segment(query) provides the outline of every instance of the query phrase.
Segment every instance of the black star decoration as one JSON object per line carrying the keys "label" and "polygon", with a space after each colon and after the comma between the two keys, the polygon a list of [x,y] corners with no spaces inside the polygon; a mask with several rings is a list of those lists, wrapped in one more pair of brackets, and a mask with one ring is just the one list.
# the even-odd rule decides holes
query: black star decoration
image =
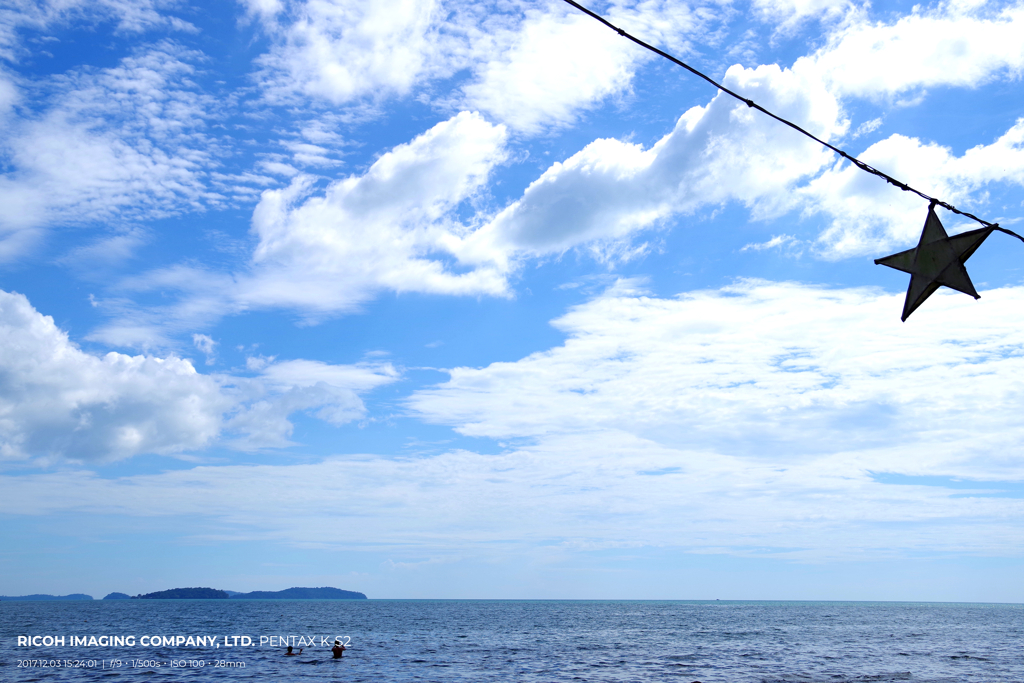
{"label": "black star decoration", "polygon": [[1002,230],[997,227],[986,227],[949,237],[936,214],[932,203],[919,242],[915,248],[875,260],[875,264],[884,265],[911,274],[902,316],[903,321],[942,285],[970,295],[976,299],[980,298],[965,268],[965,262],[994,230]]}

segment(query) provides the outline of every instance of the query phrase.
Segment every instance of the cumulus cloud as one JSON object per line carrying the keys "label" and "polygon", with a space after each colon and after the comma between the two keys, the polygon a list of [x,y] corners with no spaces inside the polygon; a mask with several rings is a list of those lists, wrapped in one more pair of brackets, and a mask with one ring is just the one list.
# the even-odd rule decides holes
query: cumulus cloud
{"label": "cumulus cloud", "polygon": [[447,70],[445,55],[435,55],[440,22],[446,14],[436,0],[406,0],[386,4],[364,0],[317,0],[309,2],[247,2],[249,12],[260,18],[277,43],[260,59],[262,84],[271,100],[289,100],[295,92],[339,105],[367,95],[405,94],[425,71]]}
{"label": "cumulus cloud", "polygon": [[343,178],[318,189],[314,177],[301,174],[286,188],[265,191],[253,213],[252,230],[258,241],[248,270],[231,275],[186,265],[165,268],[122,282],[122,288],[131,292],[178,291],[182,299],[170,307],[141,309],[121,302],[103,303],[116,319],[92,333],[91,338],[109,344],[143,348],[170,345],[175,333],[209,324],[224,315],[257,308],[280,307],[299,309],[308,318],[352,312],[382,291],[507,296],[506,273],[487,263],[477,267],[460,264],[456,255],[470,228],[456,220],[457,209],[481,195],[492,169],[506,159],[506,129],[486,122],[480,115],[463,112],[380,156],[364,173]]}
{"label": "cumulus cloud", "polygon": [[1003,75],[1018,79],[1024,67],[1024,47],[1017,38],[1024,29],[1024,5],[1018,3],[994,11],[985,3],[944,2],[931,9],[914,8],[913,12],[891,23],[862,20],[850,23],[831,34],[827,45],[812,55],[800,58],[795,64],[817,71],[828,83],[831,90],[839,95],[876,98],[898,96],[917,89],[944,86],[975,88]]}
{"label": "cumulus cloud", "polygon": [[[288,102],[301,98],[358,108],[356,103],[417,94],[432,100],[431,84],[465,70],[471,77],[460,93],[440,98],[443,105],[482,111],[496,121],[527,135],[572,123],[580,112],[629,89],[637,67],[651,55],[561,3],[524,1],[467,5],[436,0],[408,0],[387,6],[365,0],[270,1],[245,0],[248,16],[258,19],[274,43],[259,60],[258,80],[270,102]],[[687,36],[705,30],[716,15],[673,0],[614,3],[607,13],[612,20],[672,49],[688,50]]]}
{"label": "cumulus cloud", "polygon": [[[884,250],[916,240],[923,225],[926,205],[915,195],[902,192],[848,164],[837,164],[799,190],[798,194],[806,201],[805,210],[826,214],[832,219],[817,241],[819,248],[827,257],[838,258]],[[1024,185],[1024,119],[1020,119],[1010,129],[991,144],[974,146],[958,157],[949,148],[896,134],[870,146],[858,158],[918,189],[978,215],[984,207],[984,197],[977,192],[990,183],[1000,182]]]}
{"label": "cumulus cloud", "polygon": [[[743,201],[759,216],[773,216],[795,206],[794,184],[823,169],[831,157],[819,146],[720,93],[705,107],[693,107],[680,118],[674,130],[648,149],[619,140],[601,139],[547,170],[515,201],[495,215],[489,213],[485,195],[491,172],[508,157],[505,126],[490,124],[478,113],[463,112],[382,155],[366,172],[335,181],[320,191],[313,176],[298,174],[288,187],[265,191],[253,214],[252,231],[258,240],[249,270],[230,275],[213,273],[187,265],[151,272],[124,285],[139,291],[174,288],[182,293],[181,303],[158,312],[129,310],[92,336],[107,343],[141,346],[166,343],[168,330],[200,327],[222,315],[262,307],[293,307],[309,318],[351,312],[382,291],[501,296],[509,294],[509,279],[526,259],[558,254],[577,247],[589,248],[600,260],[628,255],[635,234],[677,216],[732,201]],[[748,70],[737,66],[727,71],[726,83],[778,112],[801,121],[825,139],[846,129],[839,105],[814,77],[768,65]]]}
{"label": "cumulus cloud", "polygon": [[[464,88],[466,106],[480,110],[518,131],[532,133],[575,122],[578,112],[630,88],[637,66],[651,58],[651,54],[579,12],[548,4],[540,8],[526,10],[523,21],[496,38],[497,49],[477,66],[475,80]],[[685,36],[705,27],[705,22],[689,7],[670,2],[641,2],[634,6],[614,5],[607,14],[610,21],[655,43],[686,50]]]}
{"label": "cumulus cloud", "polygon": [[457,271],[449,266],[464,229],[451,215],[455,208],[481,191],[493,167],[505,159],[505,129],[485,122],[481,116],[464,112],[381,156],[366,173],[331,183],[322,194],[313,190],[310,177],[302,177],[283,190],[268,190],[254,212],[253,231],[260,240],[253,257],[254,275],[242,279],[236,296],[251,305],[293,305],[312,310],[349,311],[381,289],[453,294],[505,294],[505,280],[490,268]]}
{"label": "cumulus cloud", "polygon": [[[112,352],[100,357],[80,350],[52,320],[36,311],[23,295],[0,291],[0,459],[49,462],[64,459],[89,462],[111,462],[144,453],[172,454],[201,449],[226,440],[236,447],[251,449],[286,445],[292,427],[287,415],[302,410],[315,410],[314,416],[336,425],[361,417],[366,409],[358,395],[397,378],[397,372],[389,364],[341,366],[295,361],[267,365],[256,376],[200,375],[189,360],[175,357],[131,356]],[[206,345],[210,338],[200,335],[196,345]]]}
{"label": "cumulus cloud", "polygon": [[[307,129],[283,143],[291,155],[266,156],[261,168],[290,179],[288,187],[263,191],[251,225],[258,242],[248,268],[226,275],[191,265],[151,272],[125,284],[136,291],[179,290],[182,302],[157,312],[130,310],[94,334],[95,340],[138,347],[165,345],[172,333],[199,328],[223,315],[263,307],[295,308],[309,319],[353,311],[382,291],[501,296],[509,294],[509,279],[526,261],[580,248],[607,262],[645,251],[636,236],[683,216],[734,201],[745,203],[755,219],[773,218],[795,209],[830,219],[818,242],[818,252],[834,259],[907,241],[918,228],[918,202],[847,166],[828,166],[834,158],[820,146],[720,93],[705,106],[693,107],[680,117],[673,131],[649,148],[621,140],[600,138],[547,170],[516,200],[495,214],[486,199],[493,169],[510,157],[506,126],[489,123],[482,114],[463,112],[384,154],[366,170],[327,184],[299,168],[337,165],[337,119],[312,118]],[[619,36],[563,11],[545,12],[527,6],[502,15],[494,40],[506,46],[483,59],[467,47],[478,68],[461,93],[518,131],[532,131],[571,120],[578,110],[599,101],[628,79],[639,58]],[[975,148],[958,160],[940,146],[896,135],[863,152],[863,160],[953,203],[990,181],[1018,181],[1019,124],[992,145]],[[839,89],[827,59],[844,44],[838,37],[827,48],[787,69],[772,65],[749,69],[734,65],[724,76],[725,84],[828,140],[844,134],[848,127],[839,98],[859,91]],[[341,1],[316,4],[255,3],[250,10],[278,38],[301,25],[341,45],[346,31],[370,31],[367,45],[402,41],[403,22],[421,22],[409,30],[426,34],[439,5],[420,4],[408,17],[381,19],[370,5]],[[673,3],[612,6],[610,13],[629,28],[685,44],[685,32],[705,21]],[[586,64],[555,59],[546,52],[558,39],[598,40],[610,62]],[[337,91],[338,102],[389,89],[371,67],[358,67],[359,40],[347,58],[368,82]],[[583,70],[550,98],[549,62]],[[201,204],[201,184],[193,177],[193,187],[178,198]],[[147,204],[148,210],[174,210],[170,199]],[[605,81],[593,74],[610,70],[623,76]],[[868,24],[851,22],[839,31],[844,35]],[[267,59],[286,54],[285,41],[273,49]],[[289,88],[300,87],[302,79],[280,76]],[[531,98],[550,103],[551,109],[531,105]],[[1010,21],[1006,12],[985,21]],[[536,88],[538,93],[519,93],[516,88]],[[284,61],[271,71],[286,74]],[[915,24],[898,25],[905,34]]]}
{"label": "cumulus cloud", "polygon": [[[563,162],[555,163],[514,202],[468,239],[459,255],[466,261],[492,261],[506,266],[513,256],[556,254],[579,245],[613,244],[673,216],[734,200],[743,202],[763,216],[788,208],[788,191],[796,182],[818,172],[830,159],[820,146],[787,129],[724,94],[719,94],[705,107],[693,107],[680,118],[674,130],[650,148],[611,139],[597,140]],[[768,65],[749,70],[735,65],[726,73],[724,84],[785,117],[802,122],[825,140],[846,128],[838,103],[813,76]]]}
{"label": "cumulus cloud", "polygon": [[4,292],[0,296],[0,334],[3,338],[0,364],[3,389],[0,393],[0,451],[5,459],[49,458],[62,456],[77,460],[118,460],[143,452],[172,453],[208,446],[219,433],[220,415],[231,407],[214,378],[198,374],[189,361],[173,357],[159,358],[110,353],[100,358],[79,350],[49,317],[36,312],[24,296]]}

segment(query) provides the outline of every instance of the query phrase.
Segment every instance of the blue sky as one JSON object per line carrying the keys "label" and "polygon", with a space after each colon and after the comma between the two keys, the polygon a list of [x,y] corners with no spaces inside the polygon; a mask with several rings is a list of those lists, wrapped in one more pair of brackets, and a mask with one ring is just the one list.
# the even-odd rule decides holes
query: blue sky
{"label": "blue sky", "polygon": [[[982,299],[941,291],[901,324],[906,276],[872,261],[916,243],[928,207],[630,43],[560,2],[270,0],[206,3],[168,0],[16,1],[0,13],[0,434],[1,594],[143,592],[193,584],[244,591],[328,584],[382,598],[661,598],[959,600],[1021,601],[1024,405],[1022,246],[1005,235],[993,235],[967,264]],[[679,1],[593,3],[592,8],[768,108],[925,192],[1018,231],[1024,196],[1023,4],[977,2],[862,4],[829,0]],[[940,209],[950,234],[977,226]]]}

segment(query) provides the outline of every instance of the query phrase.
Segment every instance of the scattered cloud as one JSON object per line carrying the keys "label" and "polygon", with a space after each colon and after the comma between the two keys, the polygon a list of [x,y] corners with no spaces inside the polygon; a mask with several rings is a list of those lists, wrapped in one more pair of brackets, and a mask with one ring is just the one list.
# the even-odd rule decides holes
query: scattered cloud
{"label": "scattered cloud", "polygon": [[142,228],[131,227],[117,232],[113,235],[101,237],[83,246],[74,248],[58,258],[57,263],[76,269],[82,272],[94,272],[98,268],[120,264],[134,257],[139,248],[148,242],[152,234]]}
{"label": "scattered cloud", "polygon": [[389,363],[368,363],[344,366],[304,360],[293,360],[263,365],[257,378],[251,381],[235,378],[232,383],[245,403],[225,424],[225,430],[238,435],[225,441],[229,447],[248,451],[274,447],[278,448],[297,445],[289,440],[293,427],[288,417],[297,412],[305,412],[329,424],[337,426],[365,417],[366,408],[359,395],[398,379],[400,373]]}
{"label": "scattered cloud", "polygon": [[307,2],[247,2],[250,13],[261,20],[265,29],[275,42],[271,50],[258,60],[262,70],[259,75],[261,85],[271,101],[290,101],[298,94],[338,105],[366,96],[405,95],[423,75],[449,72],[444,44],[439,45],[440,22],[447,13],[436,0],[406,0],[385,4],[363,0],[318,0]]}
{"label": "scattered cloud", "polygon": [[205,189],[205,170],[216,165],[216,145],[203,130],[213,102],[191,82],[199,54],[167,41],[139,50],[115,67],[98,71],[85,69],[52,79],[46,84],[48,105],[38,113],[8,120],[8,131],[0,145],[0,153],[8,169],[0,175],[0,249],[17,256],[15,245],[27,244],[44,229],[54,225],[153,219],[200,207],[223,198]]}
{"label": "scattered cloud", "polygon": [[213,340],[210,336],[202,334],[194,333],[192,336],[193,344],[196,348],[207,356],[206,361],[206,365],[212,365],[216,362],[216,358],[214,352],[217,342]]}
{"label": "scattered cloud", "polygon": [[798,59],[794,68],[807,68],[818,72],[836,95],[873,98],[892,98],[920,89],[946,86],[974,89],[1002,75],[1018,80],[1024,68],[1024,47],[1016,38],[1024,28],[1024,5],[1017,3],[998,9],[976,3],[942,2],[931,8],[915,7],[912,12],[891,23],[869,21],[865,16],[840,28],[831,34],[827,44],[816,53]]}
{"label": "scattered cloud", "polygon": [[172,306],[142,310],[122,300],[100,301],[115,320],[95,331],[89,338],[109,344],[141,348],[168,347],[175,333],[208,325],[224,315],[259,308],[282,307],[300,311],[311,321],[323,316],[353,312],[382,291],[462,295],[508,296],[506,274],[490,264],[475,266],[461,264],[456,257],[469,228],[456,220],[456,209],[482,195],[492,169],[506,160],[505,128],[487,123],[480,115],[464,112],[380,156],[364,173],[331,182],[321,191],[314,176],[300,174],[286,188],[265,190],[253,214],[252,231],[258,240],[248,270],[230,275],[184,264],[157,270],[121,283],[122,290],[132,292],[177,291],[181,300]]}
{"label": "scattered cloud", "polygon": [[[274,44],[258,61],[260,69],[256,77],[270,103],[294,102],[299,99],[357,108],[392,97],[417,96],[428,101],[435,99],[430,85],[465,70],[471,77],[457,94],[436,98],[440,107],[476,110],[520,133],[533,134],[571,124],[580,112],[630,89],[636,67],[652,56],[597,23],[555,1],[496,2],[470,5],[433,0],[408,0],[386,6],[367,0],[272,1],[244,0],[249,17],[257,19]],[[608,11],[610,19],[667,47],[683,51],[689,48],[687,36],[700,32],[706,34],[717,13],[700,11],[675,0],[647,0],[614,3]]]}
{"label": "scattered cloud", "polygon": [[214,379],[197,373],[189,361],[173,357],[161,358],[110,353],[100,358],[79,350],[48,316],[40,315],[21,294],[0,293],[0,334],[3,338],[0,364],[3,389],[0,393],[0,453],[4,460],[53,459],[67,458],[83,461],[115,461],[141,453],[174,453],[208,446],[219,433],[220,416],[232,406]]}
{"label": "scattered cloud", "polygon": [[[679,215],[733,201],[744,202],[758,216],[773,215],[790,207],[793,185],[819,171],[830,159],[830,153],[800,135],[780,128],[777,123],[720,92],[706,107],[692,107],[678,121],[674,130],[650,148],[613,139],[597,140],[563,162],[555,163],[527,188],[522,197],[500,212],[491,222],[467,238],[459,256],[464,262],[495,262],[507,269],[512,258],[556,254],[585,244],[600,256],[607,250],[614,254],[638,231]],[[748,70],[735,65],[728,70],[724,83],[779,114],[800,121],[825,139],[846,129],[837,101],[811,76],[769,65]]]}
{"label": "scattered cloud", "polygon": [[[923,225],[926,205],[915,195],[899,192],[885,183],[847,164],[837,164],[798,190],[808,212],[821,212],[832,219],[817,241],[819,249],[828,258],[840,258],[887,249],[916,240]],[[992,144],[973,147],[957,158],[948,148],[897,134],[871,145],[858,158],[924,192],[978,214],[978,202],[984,202],[978,191],[988,184],[998,182],[1024,185],[1024,119],[1020,119]]]}
{"label": "scattered cloud", "polygon": [[741,248],[741,251],[763,251],[773,249],[779,249],[787,246],[791,247],[802,242],[792,235],[775,235],[768,241],[760,243],[750,243]]}
{"label": "scattered cloud", "polygon": [[864,8],[850,0],[754,0],[752,5],[761,20],[772,25],[777,34],[793,33],[806,22],[815,19],[831,22],[843,20],[850,21],[853,17],[864,13]]}
{"label": "scattered cloud", "polygon": [[463,434],[501,439],[584,433],[597,429],[618,429],[676,447],[700,448],[753,457],[794,459],[859,448],[902,451],[907,473],[926,473],[933,464],[962,464],[965,470],[945,472],[974,478],[994,476],[994,471],[970,470],[971,453],[985,452],[1002,467],[1018,470],[999,450],[1015,433],[1019,383],[1015,368],[1024,362],[1024,338],[1011,311],[1024,290],[1014,288],[983,292],[983,304],[963,295],[943,295],[920,310],[911,325],[899,321],[902,295],[867,289],[830,289],[786,283],[749,281],[719,290],[691,292],[673,300],[619,293],[616,288],[553,322],[568,338],[564,345],[511,363],[495,363],[483,368],[455,368],[448,383],[413,394],[410,409],[432,422],[452,425]]}
{"label": "scattered cloud", "polygon": [[864,135],[870,134],[879,128],[883,122],[881,118],[875,118],[865,122],[858,126],[852,134],[850,139],[856,139]]}
{"label": "scattered cloud", "polygon": [[364,174],[333,182],[322,193],[315,191],[312,177],[300,176],[286,189],[265,191],[253,217],[253,232],[260,238],[253,257],[253,273],[241,279],[235,296],[249,305],[293,306],[315,312],[351,311],[379,291],[505,295],[506,285],[502,275],[491,268],[460,269],[452,268],[465,228],[453,218],[453,210],[482,191],[492,169],[505,160],[505,128],[488,124],[480,115],[463,112],[381,156]]}
{"label": "scattered cloud", "polygon": [[[38,313],[23,295],[0,291],[0,459],[12,463],[103,462],[122,460],[142,453],[177,454],[221,443],[248,450],[291,445],[287,438],[293,428],[287,417],[297,411],[313,411],[312,415],[336,426],[360,417],[366,412],[359,395],[396,379],[399,373],[389,364],[334,365],[297,360],[263,365],[255,377],[199,374],[189,360],[175,357],[131,356],[112,352],[100,357],[81,351],[51,319]],[[206,353],[213,352],[213,339],[196,334],[196,346]]]}
{"label": "scattered cloud", "polygon": [[194,25],[166,12],[181,4],[179,0],[7,0],[0,16],[0,59],[16,62],[26,51],[20,33],[26,30],[42,31],[76,22],[97,23],[107,21],[115,22],[115,31],[123,33],[139,33],[158,28],[193,33],[197,31]]}
{"label": "scattered cloud", "polygon": [[[690,551],[814,561],[944,553],[1019,556],[1024,502],[1012,492],[1004,496],[984,482],[1024,482],[1015,446],[1024,436],[1020,402],[1024,396],[1024,288],[987,290],[981,303],[961,295],[935,295],[908,325],[899,322],[900,297],[871,289],[834,289],[788,283],[754,281],[664,299],[636,293],[636,283],[623,282],[554,322],[568,336],[565,344],[515,361],[451,370],[449,381],[414,392],[407,405],[414,415],[466,434],[513,441],[497,456],[457,450],[430,457],[352,455],[296,466],[223,466],[105,479],[82,472],[21,476],[0,504],[6,514],[44,514],[61,511],[199,517],[218,539],[265,537],[295,545],[479,554],[480,543],[501,552],[544,545],[568,550],[674,546]],[[365,388],[376,382],[352,367],[333,371],[304,361],[276,364],[263,381],[302,388],[319,378]],[[967,481],[963,487],[885,483],[898,476]],[[269,499],[276,514],[257,514]],[[321,524],[304,524],[312,513]]]}
{"label": "scattered cloud", "polygon": [[193,343],[196,348],[208,355],[212,354],[217,343],[209,336],[201,334],[193,334]]}
{"label": "scattered cloud", "polygon": [[[475,80],[464,87],[465,106],[482,111],[515,130],[533,134],[574,123],[578,113],[630,88],[638,65],[651,59],[652,55],[576,10],[547,3],[540,7],[527,9],[523,21],[497,37],[491,55],[478,66]],[[607,14],[609,21],[656,43],[686,50],[685,36],[705,27],[705,21],[689,7],[675,2],[641,2],[634,5],[614,5]]]}

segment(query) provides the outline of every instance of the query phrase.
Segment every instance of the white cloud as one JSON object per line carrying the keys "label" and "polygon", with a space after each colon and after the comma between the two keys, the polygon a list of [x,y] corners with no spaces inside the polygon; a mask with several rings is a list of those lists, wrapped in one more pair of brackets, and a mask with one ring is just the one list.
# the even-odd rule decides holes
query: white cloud
{"label": "white cloud", "polygon": [[[585,243],[595,248],[628,240],[635,232],[673,216],[737,199],[754,208],[756,215],[769,215],[789,206],[789,191],[796,182],[820,170],[831,158],[821,147],[721,93],[706,107],[693,107],[680,118],[674,130],[649,149],[617,140],[597,140],[565,161],[554,164],[524,192],[523,197],[502,211],[491,223],[468,238],[459,256],[466,262],[495,262],[509,268],[507,261],[516,254],[535,256],[559,253]],[[735,65],[725,74],[725,84],[780,115],[800,122],[825,139],[845,129],[838,103],[813,76],[765,65],[751,71]]]}
{"label": "white cloud", "polygon": [[821,19],[827,21],[845,20],[850,21],[863,12],[863,8],[848,0],[753,0],[752,6],[762,21],[772,24],[775,33],[792,33],[804,23],[812,19]]}
{"label": "white cloud", "polygon": [[[228,439],[234,447],[250,449],[287,445],[292,426],[287,416],[296,411],[313,410],[315,416],[334,425],[362,417],[366,409],[358,395],[395,379],[399,374],[388,364],[342,366],[296,361],[267,365],[256,378],[198,374],[190,361],[174,357],[130,356],[112,352],[100,357],[82,351],[47,317],[37,312],[23,295],[0,291],[0,458],[10,461],[117,461],[142,453],[172,454],[201,449]],[[212,347],[212,340],[199,334],[197,345]]]}
{"label": "white cloud", "polygon": [[863,449],[856,459],[881,471],[893,466],[892,455],[899,452],[899,471],[988,478],[1005,469],[1024,476],[1024,469],[999,449],[1018,437],[1024,351],[1019,288],[983,291],[981,303],[962,295],[935,295],[906,325],[898,320],[902,296],[861,289],[833,290],[787,283],[746,282],[720,290],[691,292],[676,299],[657,299],[612,291],[553,322],[568,338],[564,345],[514,362],[451,370],[450,382],[414,393],[408,405],[427,420],[455,426],[463,434],[504,439],[620,430],[675,447],[697,448],[789,463]]}
{"label": "white cloud", "polygon": [[[404,0],[386,5],[368,0],[315,0],[287,2],[244,0],[249,16],[257,18],[274,42],[270,50],[258,60],[260,84],[270,102],[293,102],[297,97],[351,107],[414,94],[425,100],[436,99],[430,85],[468,69],[471,81],[457,94],[438,98],[440,106],[478,110],[517,131],[533,134],[550,127],[571,124],[580,110],[591,108],[607,98],[629,90],[637,66],[652,56],[589,18],[556,2],[545,0],[467,4],[428,0]],[[688,50],[687,35],[707,31],[707,23],[718,20],[715,12],[701,12],[674,0],[615,3],[607,12],[610,19],[670,49]]]}
{"label": "white cloud", "polygon": [[311,465],[218,466],[106,479],[82,472],[0,478],[11,494],[0,501],[3,514],[34,515],[67,512],[146,517],[189,517],[188,537],[219,541],[272,539],[292,546],[384,551],[398,556],[506,557],[509,552],[533,554],[541,547],[562,552],[668,546],[698,553],[718,553],[808,561],[877,559],[941,553],[1019,556],[1023,506],[1019,499],[990,497],[992,491],[880,484],[863,471],[829,469],[830,462],[784,467],[711,452],[668,448],[615,431],[567,439],[556,439],[496,456],[457,451],[422,460],[361,455],[331,458]]}
{"label": "white cloud", "polygon": [[299,411],[308,411],[315,417],[336,426],[362,418],[366,415],[366,408],[359,396],[379,386],[392,382],[399,377],[398,371],[389,363],[368,363],[356,365],[332,365],[316,361],[298,360],[266,363],[267,359],[250,364],[250,368],[260,368],[261,374],[258,381],[250,384],[247,389],[258,388],[261,396],[250,401],[248,407],[230,420],[226,428],[244,435],[231,442],[232,446],[246,450],[270,446],[281,447],[293,445],[288,439],[293,428],[287,416]]}
{"label": "white cloud", "polygon": [[381,156],[364,174],[333,182],[322,192],[315,191],[312,178],[301,176],[286,189],[266,191],[253,215],[253,231],[259,238],[250,275],[241,276],[233,298],[247,306],[293,306],[312,312],[350,311],[380,291],[505,295],[504,277],[488,267],[458,271],[452,256],[466,230],[451,214],[462,203],[481,192],[493,167],[505,160],[505,128],[487,123],[478,115],[464,112]]}
{"label": "white cloud", "polygon": [[220,415],[231,406],[214,379],[198,374],[186,359],[123,355],[112,352],[100,358],[79,350],[51,320],[35,311],[24,296],[0,292],[0,374],[4,388],[0,393],[0,453],[5,459],[52,458],[61,456],[76,460],[117,460],[141,453],[174,453],[208,446],[219,433]]}
{"label": "white cloud", "polygon": [[[902,192],[880,180],[847,164],[838,164],[797,192],[807,203],[807,210],[829,215],[832,220],[819,239],[819,247],[826,256],[835,258],[880,251],[917,240],[923,225],[927,204],[914,194]],[[977,215],[985,213],[985,200],[977,191],[989,183],[1000,182],[1024,185],[1024,118],[991,144],[975,146],[958,158],[948,148],[897,135],[875,143],[858,156],[861,160],[922,191]]]}
{"label": "white cloud", "polygon": [[[526,9],[524,21],[497,37],[492,57],[483,59],[477,69],[476,79],[464,88],[467,107],[480,110],[519,131],[536,134],[550,127],[574,123],[579,110],[594,106],[611,96],[629,90],[638,65],[652,58],[651,54],[587,16],[575,10],[549,3],[537,9]],[[651,42],[685,49],[683,37],[705,26],[689,7],[669,2],[642,2],[633,7],[613,6],[607,14],[608,20]]]}
{"label": "white cloud", "polygon": [[135,227],[119,231],[114,235],[99,238],[86,245],[74,248],[57,259],[57,263],[95,273],[98,267],[113,265],[123,262],[134,257],[139,248],[149,241],[151,233],[140,228]]}
{"label": "white cloud", "polygon": [[241,435],[227,442],[233,449],[248,450],[296,445],[289,440],[293,427],[288,418],[293,413],[304,411],[325,422],[338,426],[366,416],[366,408],[359,395],[382,385],[395,381],[399,376],[398,371],[389,363],[369,363],[343,366],[305,360],[294,360],[269,364],[257,363],[250,366],[260,368],[261,375],[253,381],[236,379],[235,383],[245,401],[245,405],[225,423],[226,430]]}
{"label": "white cloud", "polygon": [[[961,295],[937,295],[906,324],[899,323],[900,297],[868,289],[833,289],[784,283],[747,282],[721,290],[692,292],[671,300],[639,295],[628,282],[573,310],[554,323],[569,336],[564,345],[512,362],[452,370],[449,382],[414,393],[409,404],[418,416],[468,434],[518,441],[497,456],[454,451],[426,459],[352,454],[309,465],[211,467],[106,480],[86,473],[21,476],[0,503],[4,514],[43,514],[61,511],[201,518],[193,533],[222,540],[268,538],[295,545],[387,549],[397,552],[475,555],[550,547],[566,550],[669,546],[696,552],[811,560],[881,558],[940,553],[1020,556],[1024,501],[984,488],[979,482],[1024,482],[1024,468],[1015,454],[1024,432],[1020,416],[1024,385],[1024,288],[985,291],[981,303]],[[873,475],[884,472],[979,481],[977,489],[879,483]],[[300,387],[319,371],[306,362],[280,366],[287,383]]]}
{"label": "white cloud", "polygon": [[[899,323],[900,296],[860,289],[833,290],[782,283],[749,282],[717,291],[691,292],[675,300],[655,299],[614,290],[554,321],[569,337],[564,345],[512,362],[452,370],[449,382],[416,392],[408,403],[417,415],[471,436],[529,440],[517,455],[569,460],[582,481],[597,486],[607,507],[638,511],[666,506],[664,516],[651,512],[630,528],[659,528],[650,538],[692,538],[694,525],[708,531],[701,542],[725,546],[740,543],[817,547],[811,555],[844,554],[825,530],[841,528],[843,541],[898,552],[902,533],[910,546],[998,551],[1011,529],[999,517],[1018,518],[1024,511],[1019,499],[956,499],[958,491],[931,487],[889,487],[872,484],[870,472],[884,472],[995,481],[1024,481],[1024,469],[1013,454],[1024,431],[1020,418],[1024,371],[1024,289],[983,291],[982,303],[961,295],[937,295],[906,324]],[[629,493],[607,481],[628,469],[663,472]],[[935,526],[912,531],[859,526],[896,520]],[[726,541],[712,533],[712,518],[731,531]],[[936,538],[946,524],[957,527],[945,541]],[[966,521],[974,515],[989,517],[973,527]],[[671,509],[692,506],[678,516]]]}
{"label": "white cloud", "polygon": [[214,352],[217,342],[207,335],[195,333],[192,336],[193,344],[196,348],[207,356],[206,364],[211,365],[216,362],[216,358]]}
{"label": "white cloud", "polygon": [[795,68],[807,68],[820,72],[832,91],[842,96],[871,97],[893,97],[918,89],[942,86],[975,88],[999,77],[1019,78],[1024,66],[1024,44],[1018,39],[1024,29],[1024,5],[1015,4],[997,11],[976,3],[941,3],[933,9],[914,8],[913,12],[891,23],[860,21],[850,23],[831,35],[828,44],[815,54],[798,59]]}
{"label": "white cloud", "polygon": [[750,243],[742,247],[740,251],[762,251],[772,249],[779,249],[788,245],[791,247],[801,242],[792,235],[775,235],[768,241],[760,243]]}
{"label": "white cloud", "polygon": [[435,60],[440,6],[435,0],[401,0],[385,3],[362,0],[311,0],[291,3],[248,2],[249,10],[259,16],[270,34],[278,41],[270,51],[260,58],[262,84],[271,100],[290,100],[294,92],[340,105],[367,95],[406,94],[424,72],[444,68],[444,57]]}
{"label": "white cloud", "polygon": [[7,123],[7,117],[9,116],[14,105],[20,101],[21,95],[12,75],[0,67],[0,122]]}
{"label": "white cloud", "polygon": [[192,24],[180,18],[167,14],[165,11],[181,4],[178,0],[7,0],[3,11],[0,15],[0,58],[15,62],[26,51],[18,34],[26,28],[39,31],[78,21],[94,23],[102,21],[116,21],[116,31],[123,33],[138,33],[157,28],[193,32],[197,30]]}
{"label": "white cloud", "polygon": [[94,305],[113,318],[112,322],[91,332],[86,339],[108,345],[148,350],[160,348],[176,348],[175,335],[208,326],[227,313],[237,310],[230,305],[229,294],[235,286],[235,279],[230,275],[215,273],[195,266],[179,265],[148,272],[140,276],[127,278],[119,283],[121,291],[126,295],[157,291],[182,293],[182,301],[170,306],[139,306],[127,298],[94,298]]}
{"label": "white cloud", "polygon": [[[287,188],[266,190],[253,214],[253,232],[259,240],[249,270],[228,276],[183,266],[152,272],[123,286],[140,291],[178,289],[182,294],[181,303],[154,313],[129,308],[91,337],[107,343],[140,347],[165,345],[176,331],[199,328],[221,316],[255,308],[280,307],[297,309],[313,321],[324,315],[352,312],[382,291],[467,295],[507,296],[509,276],[528,258],[542,257],[585,245],[600,259],[626,258],[645,249],[629,245],[637,232],[675,216],[736,200],[744,201],[759,217],[777,214],[794,206],[793,185],[824,167],[831,157],[820,147],[732,99],[719,94],[705,107],[693,107],[680,118],[674,130],[649,149],[617,140],[597,140],[564,162],[555,163],[514,202],[492,218],[483,200],[491,171],[507,157],[505,128],[487,123],[480,114],[463,112],[384,154],[366,171],[331,183],[320,192],[314,178],[300,173]],[[750,70],[736,66],[727,71],[726,83],[783,115],[800,120],[825,139],[846,129],[838,104],[815,78],[769,65]],[[463,206],[470,208],[470,220],[458,215]]]}
{"label": "white cloud", "polygon": [[110,222],[159,217],[198,207],[220,198],[204,189],[205,170],[215,163],[217,146],[202,131],[213,101],[198,92],[191,80],[195,68],[189,63],[201,57],[167,41],[123,59],[118,66],[98,71],[84,70],[50,80],[50,104],[37,115],[8,120],[8,133],[0,145],[0,150],[10,170],[0,176],[0,236],[5,242],[24,243],[29,236],[50,225],[101,221]]}
{"label": "white cloud", "polygon": [[207,335],[201,334],[193,334],[193,342],[195,347],[204,353],[208,355],[213,353],[216,343],[212,338]]}
{"label": "white cloud", "polygon": [[872,133],[880,127],[883,122],[881,118],[876,118],[865,122],[858,126],[851,136],[851,139],[855,139],[864,135]]}

